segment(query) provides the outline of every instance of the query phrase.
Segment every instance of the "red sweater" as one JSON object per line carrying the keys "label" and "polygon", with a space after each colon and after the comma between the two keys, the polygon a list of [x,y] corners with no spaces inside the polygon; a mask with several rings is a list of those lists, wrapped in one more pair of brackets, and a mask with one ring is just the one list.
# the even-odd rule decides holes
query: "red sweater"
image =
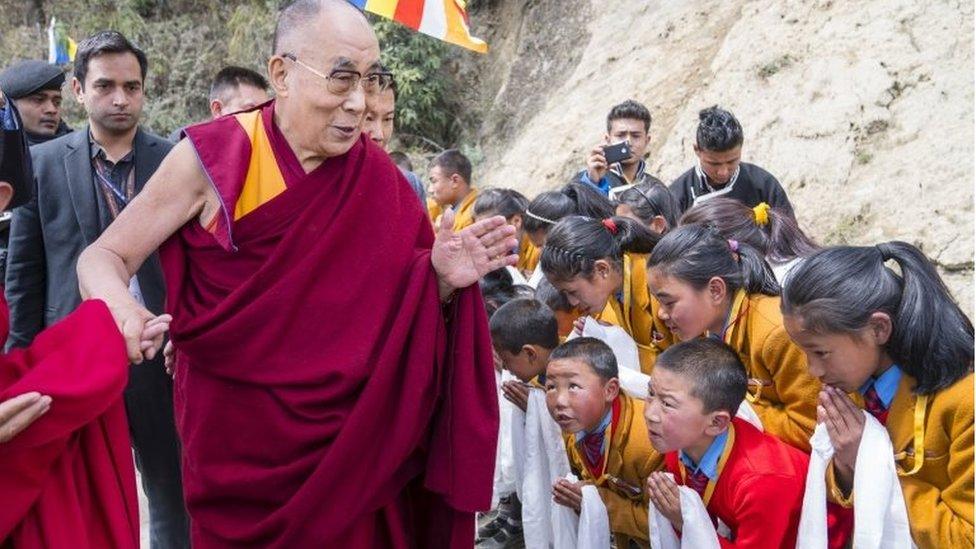
{"label": "red sweater", "polygon": [[[717,518],[732,530],[732,541],[719,537],[722,548],[795,548],[809,457],[802,452],[759,430],[744,420],[733,418],[732,423],[735,430],[733,447],[719,476],[711,498],[706,507],[713,520]],[[670,452],[665,457],[667,469],[673,473],[678,483],[683,484],[677,452]]]}

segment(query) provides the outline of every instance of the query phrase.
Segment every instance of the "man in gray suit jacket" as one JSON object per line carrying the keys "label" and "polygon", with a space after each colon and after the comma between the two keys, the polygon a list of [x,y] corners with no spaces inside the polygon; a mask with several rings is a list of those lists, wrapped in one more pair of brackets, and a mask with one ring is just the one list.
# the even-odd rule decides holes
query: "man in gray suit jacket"
{"label": "man in gray suit jacket", "polygon": [[[36,186],[31,201],[13,212],[5,290],[10,309],[11,328],[7,346],[26,347],[40,331],[72,312],[81,302],[76,271],[77,256],[107,227],[148,180],[173,145],[140,129],[137,124],[143,107],[143,87],[147,66],[146,55],[117,32],[104,30],[79,44],[72,87],[88,114],[88,127],[31,149]],[[188,524],[182,495],[179,450],[173,415],[171,379],[165,372],[161,355],[130,368],[130,379],[124,394],[136,462],[149,503],[152,548],[188,547]],[[160,262],[154,254],[130,281],[130,292],[151,311],[161,315],[166,300]]]}

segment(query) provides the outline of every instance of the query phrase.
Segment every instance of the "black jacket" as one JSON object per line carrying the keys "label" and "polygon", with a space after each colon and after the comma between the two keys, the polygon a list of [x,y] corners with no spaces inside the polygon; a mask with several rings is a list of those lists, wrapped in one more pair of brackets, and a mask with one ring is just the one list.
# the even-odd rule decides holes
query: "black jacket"
{"label": "black jacket", "polygon": [[701,180],[694,167],[690,169],[675,180],[669,188],[683,213],[694,205],[696,198],[700,201],[703,196],[713,195],[736,199],[744,203],[750,207],[754,207],[760,203],[765,202],[774,208],[785,210],[793,216],[793,208],[784,190],[776,178],[764,169],[755,165],[741,162],[739,174],[731,190],[720,189],[712,192]]}
{"label": "black jacket", "polygon": [[[35,185],[31,201],[15,210],[11,222],[5,290],[10,312],[10,331],[7,348],[28,346],[39,332],[72,312],[81,302],[76,266],[80,253],[100,235],[112,219],[103,197],[93,182],[88,127],[31,148]],[[139,130],[135,137],[135,189],[139,192],[173,145],[158,137]],[[161,267],[157,254],[152,254],[143,265],[137,274],[146,307],[155,314],[162,313],[165,293]]]}

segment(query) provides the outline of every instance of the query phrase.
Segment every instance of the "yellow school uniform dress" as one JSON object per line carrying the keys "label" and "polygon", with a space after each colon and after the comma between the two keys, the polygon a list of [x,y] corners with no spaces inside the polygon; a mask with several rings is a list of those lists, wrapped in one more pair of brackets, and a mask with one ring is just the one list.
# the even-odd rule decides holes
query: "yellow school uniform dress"
{"label": "yellow school uniform dress", "polygon": [[621,299],[611,296],[605,308],[596,318],[621,327],[631,335],[637,345],[642,372],[649,375],[658,355],[674,342],[674,337],[661,319],[657,315],[661,304],[648,291],[646,268],[647,255],[641,254],[633,254],[625,253],[623,259],[623,287]]}
{"label": "yellow school uniform dress", "polygon": [[[469,192],[456,207],[455,212],[455,218],[453,226],[453,230],[457,232],[469,226],[474,223],[474,203],[478,195],[478,190],[472,186]],[[436,203],[433,199],[428,198],[427,205],[429,214],[435,229],[438,227],[440,220],[445,208]]]}
{"label": "yellow school uniform dress", "polygon": [[519,259],[515,267],[521,272],[529,276],[535,271],[541,256],[541,250],[533,244],[527,235],[523,235],[518,252]]}
{"label": "yellow school uniform dress", "polygon": [[784,328],[779,297],[760,294],[747,294],[743,289],[736,293],[723,340],[736,351],[746,368],[750,381],[747,399],[761,420],[765,430],[791,445],[809,453],[811,448],[809,443],[816,421],[816,405],[821,383],[809,374],[806,357],[791,339]]}
{"label": "yellow school uniform dress", "polygon": [[[913,542],[920,548],[972,548],[974,544],[974,377],[972,373],[933,395],[921,396],[914,394],[915,379],[903,372],[897,390],[888,410],[886,429],[891,439],[900,483],[907,509]],[[855,495],[845,498],[837,486],[832,467],[828,471],[827,480],[830,499],[849,508]]]}
{"label": "yellow school uniform dress", "polygon": [[[648,510],[649,500],[645,486],[648,475],[664,467],[664,457],[651,446],[644,419],[644,402],[621,393],[618,398],[619,410],[616,420],[611,423],[610,443],[605,448],[602,474],[596,477],[585,464],[583,456],[574,434],[564,435],[570,466],[580,479],[595,484],[608,511],[610,528],[616,539],[617,547],[628,547],[628,540],[633,540],[643,547],[649,547],[648,528]],[[630,493],[614,483],[610,477],[614,477],[639,490],[637,493]]]}

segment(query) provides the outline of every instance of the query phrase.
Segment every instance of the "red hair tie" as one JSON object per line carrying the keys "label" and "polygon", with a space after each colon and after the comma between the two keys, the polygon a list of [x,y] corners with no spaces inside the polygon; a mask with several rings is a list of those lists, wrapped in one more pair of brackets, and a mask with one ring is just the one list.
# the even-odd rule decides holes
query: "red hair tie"
{"label": "red hair tie", "polygon": [[602,224],[607,228],[612,235],[616,235],[618,231],[618,227],[612,218],[607,218],[602,220]]}

